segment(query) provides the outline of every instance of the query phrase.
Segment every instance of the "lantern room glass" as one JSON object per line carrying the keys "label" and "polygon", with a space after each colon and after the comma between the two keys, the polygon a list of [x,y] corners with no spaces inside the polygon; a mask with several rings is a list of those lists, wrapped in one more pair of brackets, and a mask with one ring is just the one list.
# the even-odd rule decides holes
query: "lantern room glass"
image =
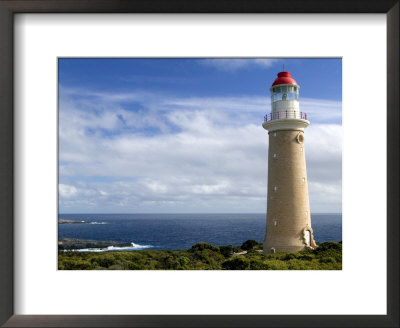
{"label": "lantern room glass", "polygon": [[286,85],[282,86],[277,86],[272,89],[271,99],[272,103],[279,101],[295,100],[299,101],[299,87],[294,85]]}

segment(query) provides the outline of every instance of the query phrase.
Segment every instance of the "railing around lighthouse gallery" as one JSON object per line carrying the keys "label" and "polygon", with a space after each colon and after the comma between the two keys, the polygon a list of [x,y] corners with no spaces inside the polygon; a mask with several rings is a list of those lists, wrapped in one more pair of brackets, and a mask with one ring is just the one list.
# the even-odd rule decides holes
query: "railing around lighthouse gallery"
{"label": "railing around lighthouse gallery", "polygon": [[281,112],[270,113],[264,116],[264,122],[267,122],[272,120],[289,119],[302,119],[307,120],[307,113],[300,112],[296,111],[279,111]]}

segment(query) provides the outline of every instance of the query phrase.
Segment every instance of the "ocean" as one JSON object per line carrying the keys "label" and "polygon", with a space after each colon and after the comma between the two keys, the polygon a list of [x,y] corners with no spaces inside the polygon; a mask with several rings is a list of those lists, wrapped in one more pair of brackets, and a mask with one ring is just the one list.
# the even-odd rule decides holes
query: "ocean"
{"label": "ocean", "polygon": [[[170,250],[174,249],[186,250],[196,243],[205,242],[216,246],[225,245],[240,245],[247,240],[252,239],[262,242],[264,238],[266,222],[265,214],[59,214],[59,219],[85,221],[81,224],[58,224],[58,238],[71,238],[100,241],[114,241],[124,243],[132,243],[133,247],[124,250],[136,250],[149,249]],[[311,218],[316,242],[342,241],[342,214],[312,214]]]}

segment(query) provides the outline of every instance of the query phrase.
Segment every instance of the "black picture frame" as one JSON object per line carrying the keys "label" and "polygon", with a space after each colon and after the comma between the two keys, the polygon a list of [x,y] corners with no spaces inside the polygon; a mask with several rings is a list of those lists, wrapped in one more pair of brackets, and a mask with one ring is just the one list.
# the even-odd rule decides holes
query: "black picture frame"
{"label": "black picture frame", "polygon": [[[399,4],[399,0],[291,0],[279,1],[257,0],[107,0],[0,0],[0,324],[6,327],[201,327],[349,327],[399,327],[399,175]],[[13,84],[13,16],[17,13],[385,13],[387,17],[387,243],[387,315],[302,315],[283,316],[279,315],[254,315],[248,316],[210,315],[120,315],[114,316],[104,315],[14,315],[13,296],[14,283],[13,258],[14,171]]]}

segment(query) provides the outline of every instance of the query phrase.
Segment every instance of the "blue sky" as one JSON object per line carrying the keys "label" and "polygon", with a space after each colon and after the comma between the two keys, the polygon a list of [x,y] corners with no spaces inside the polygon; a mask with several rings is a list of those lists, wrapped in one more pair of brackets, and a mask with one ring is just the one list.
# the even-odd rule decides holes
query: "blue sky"
{"label": "blue sky", "polygon": [[268,135],[261,125],[265,114],[270,112],[270,86],[284,65],[300,85],[300,109],[307,114],[311,124],[306,130],[306,150],[311,212],[341,212],[341,163],[342,141],[341,119],[342,68],[340,59],[316,59],[216,58],[100,59],[84,59],[66,58],[59,61],[59,213],[165,213],[194,212],[204,213],[223,212],[264,213],[266,208]]}

